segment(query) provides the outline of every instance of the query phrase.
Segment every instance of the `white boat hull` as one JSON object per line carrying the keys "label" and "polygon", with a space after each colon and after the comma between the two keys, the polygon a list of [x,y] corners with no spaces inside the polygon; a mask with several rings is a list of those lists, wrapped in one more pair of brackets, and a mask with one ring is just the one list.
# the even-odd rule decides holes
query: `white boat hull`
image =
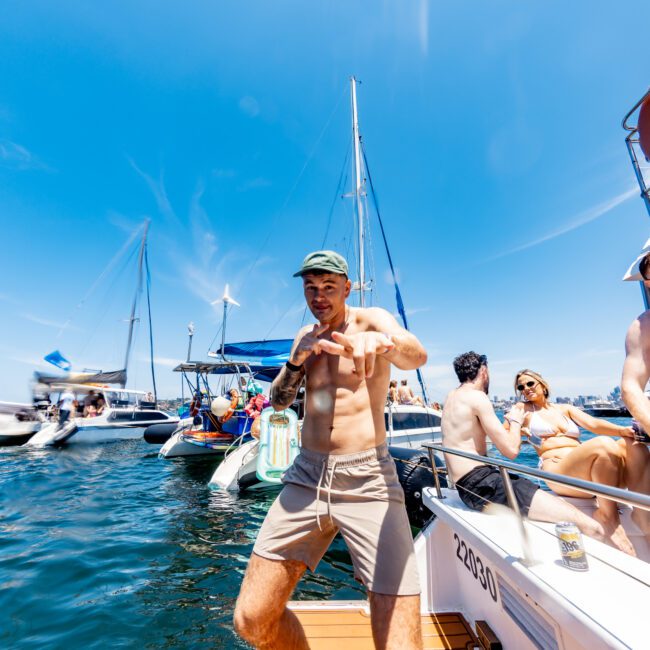
{"label": "white boat hull", "polygon": [[12,415],[0,414],[0,446],[12,446],[24,444],[41,428],[42,423],[37,421],[19,421]]}
{"label": "white boat hull", "polygon": [[166,443],[161,448],[159,455],[160,458],[168,458],[198,456],[222,456],[231,443],[225,443],[217,448],[207,447],[202,446],[189,442],[184,439],[183,431],[178,431],[172,435]]}
{"label": "white boat hull", "polygon": [[58,422],[52,422],[44,424],[39,431],[26,442],[22,447],[42,448],[64,444],[77,433],[77,428],[75,420],[66,422],[63,426],[59,426]]}
{"label": "white boat hull", "polygon": [[415,547],[422,584],[422,611],[461,611],[469,621],[486,620],[505,648],[561,648],[574,650],[600,648],[639,648],[647,646],[647,630],[644,622],[650,594],[650,565],[585,536],[583,540],[589,559],[589,570],[584,572],[573,571],[563,566],[553,524],[530,522],[526,523],[534,562],[528,565],[519,560],[523,551],[515,515],[495,516],[468,510],[460,500],[455,490],[443,490],[445,499],[439,501],[433,488],[425,488],[423,499],[436,517],[416,538]]}
{"label": "white boat hull", "polygon": [[238,491],[246,487],[250,489],[275,485],[260,481],[257,477],[256,472],[258,453],[258,440],[251,440],[233,449],[217,467],[209,482],[210,487],[231,491]]}

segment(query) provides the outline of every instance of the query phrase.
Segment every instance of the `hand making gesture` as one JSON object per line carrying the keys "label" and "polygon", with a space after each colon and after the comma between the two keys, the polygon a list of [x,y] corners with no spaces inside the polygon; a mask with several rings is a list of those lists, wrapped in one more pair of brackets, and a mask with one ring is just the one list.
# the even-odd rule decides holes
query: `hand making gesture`
{"label": "hand making gesture", "polygon": [[319,340],[319,350],[330,354],[342,356],[354,360],[355,371],[359,376],[367,378],[371,377],[374,371],[376,356],[384,354],[393,350],[395,346],[389,335],[378,332],[361,332],[354,334],[346,335],[339,332],[332,332],[332,340]]}
{"label": "hand making gesture", "polygon": [[329,324],[315,324],[311,331],[306,332],[300,339],[292,352],[290,362],[297,366],[302,366],[309,356],[313,354],[319,355],[321,351],[321,346],[323,342],[319,337],[322,334],[329,328]]}

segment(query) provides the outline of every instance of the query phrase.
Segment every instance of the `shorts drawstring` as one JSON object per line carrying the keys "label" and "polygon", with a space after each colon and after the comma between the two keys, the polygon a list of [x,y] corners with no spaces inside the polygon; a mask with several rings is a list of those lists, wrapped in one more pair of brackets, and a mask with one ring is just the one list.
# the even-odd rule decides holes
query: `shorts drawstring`
{"label": "shorts drawstring", "polygon": [[329,479],[325,487],[327,494],[327,509],[326,513],[331,522],[331,491],[333,479],[337,464],[337,460],[335,457],[332,462],[331,466],[328,466],[327,458],[323,463],[323,466],[317,487],[316,504],[316,518],[319,529],[322,531],[320,520],[320,515],[319,511],[320,507],[320,491],[322,486],[323,480],[326,476],[327,471],[330,470]]}
{"label": "shorts drawstring", "polygon": [[322,468],[319,480],[317,485],[316,504],[316,519],[318,526],[319,530],[323,531],[320,522],[319,505],[320,507],[320,492],[324,476],[327,466],[326,459],[322,464]]}

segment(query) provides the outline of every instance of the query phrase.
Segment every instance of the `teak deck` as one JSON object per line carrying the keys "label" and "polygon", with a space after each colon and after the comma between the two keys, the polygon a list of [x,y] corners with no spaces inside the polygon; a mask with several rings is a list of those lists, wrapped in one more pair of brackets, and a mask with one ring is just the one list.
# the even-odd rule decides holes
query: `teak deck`
{"label": "teak deck", "polygon": [[[356,608],[347,607],[335,608],[330,606],[308,608],[303,600],[300,604],[292,603],[292,610],[304,627],[311,650],[374,650],[369,613],[361,604]],[[423,647],[427,649],[444,650],[460,649],[464,650],[480,646],[477,638],[462,614],[458,613],[422,614]]]}

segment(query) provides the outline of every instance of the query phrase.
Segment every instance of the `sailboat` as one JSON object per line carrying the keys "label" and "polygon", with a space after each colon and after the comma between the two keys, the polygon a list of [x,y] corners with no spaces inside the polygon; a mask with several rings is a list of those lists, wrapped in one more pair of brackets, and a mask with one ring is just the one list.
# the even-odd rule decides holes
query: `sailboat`
{"label": "sailboat", "polygon": [[[356,231],[357,280],[353,283],[353,291],[359,292],[359,307],[367,307],[367,294],[372,292],[374,283],[368,276],[366,267],[367,207],[366,179],[370,180],[370,186],[394,285],[397,309],[404,326],[408,331],[408,322],[393,262],[367,165],[366,157],[363,151],[358,119],[357,100],[357,80],[353,76],[350,81],[352,116],[352,130],[354,151],[353,160],[353,186],[351,194],[355,209]],[[418,368],[416,372],[425,405],[388,403],[385,409],[385,421],[387,441],[390,446],[416,450],[421,449],[424,442],[441,441],[441,412],[428,405],[428,396],[423,376]],[[230,490],[255,489],[268,486],[257,476],[258,446],[256,439],[228,450],[224,460],[215,471],[209,483],[212,487]]]}
{"label": "sailboat", "polygon": [[[140,438],[146,426],[177,421],[179,417],[158,408],[153,360],[153,340],[150,336],[153,393],[127,389],[127,371],[133,342],[134,326],[138,319],[136,315],[140,297],[142,293],[145,267],[149,278],[147,243],[149,224],[148,219],[144,225],[138,257],[137,285],[131,308],[124,364],[122,370],[88,373],[68,373],[62,376],[35,372],[34,394],[45,394],[56,397],[67,391],[74,393],[78,405],[69,422],[62,428],[55,419],[42,428],[26,442],[24,446],[41,447],[64,444],[74,437],[75,442],[101,442],[124,438]],[[91,416],[84,412],[83,403],[103,399],[103,405]],[[147,303],[150,307],[149,285],[147,281]],[[151,313],[149,307],[149,328],[151,328]]]}

